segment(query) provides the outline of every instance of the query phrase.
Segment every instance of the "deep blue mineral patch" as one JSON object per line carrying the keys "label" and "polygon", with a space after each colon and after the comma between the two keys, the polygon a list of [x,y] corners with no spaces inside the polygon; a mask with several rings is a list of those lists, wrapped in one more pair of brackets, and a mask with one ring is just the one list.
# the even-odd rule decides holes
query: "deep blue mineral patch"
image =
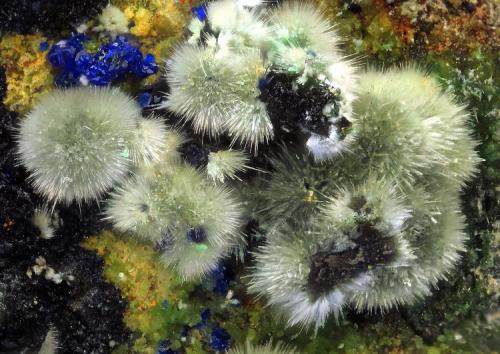
{"label": "deep blue mineral patch", "polygon": [[49,47],[49,43],[45,41],[41,41],[43,42],[40,42],[39,46],[39,50],[43,52],[46,51]]}
{"label": "deep blue mineral patch", "polygon": [[152,54],[143,55],[139,49],[129,43],[127,38],[123,36],[119,36],[114,40],[105,44],[94,53],[89,52],[83,44],[89,40],[84,34],[76,34],[66,40],[60,41],[53,45],[48,54],[48,60],[55,67],[61,70],[59,74],[56,78],[56,85],[62,87],[74,86],[82,84],[85,85],[89,84],[99,86],[105,86],[122,79],[128,74],[132,74],[140,78],[144,78],[157,72],[158,67]]}
{"label": "deep blue mineral patch", "polygon": [[147,92],[145,92],[140,95],[139,96],[137,100],[142,109],[150,105],[152,97],[151,93]]}
{"label": "deep blue mineral patch", "polygon": [[213,291],[218,294],[225,296],[229,290],[230,275],[227,269],[224,265],[219,265],[211,274],[214,282],[214,286]]}
{"label": "deep blue mineral patch", "polygon": [[197,6],[192,8],[192,12],[195,16],[197,18],[201,21],[205,21],[207,16],[206,7],[204,4]]}
{"label": "deep blue mineral patch", "polygon": [[265,76],[260,78],[259,77],[258,84],[258,89],[262,92],[266,89],[268,85],[270,80],[266,77]]}
{"label": "deep blue mineral patch", "polygon": [[195,227],[197,228],[192,228],[187,231],[187,239],[195,243],[201,243],[205,241],[207,236],[206,231],[201,227]]}
{"label": "deep blue mineral patch", "polygon": [[210,341],[209,343],[212,349],[219,352],[224,352],[228,350],[230,348],[231,344],[231,338],[228,332],[224,329],[219,327],[215,327],[212,332],[211,335]]}
{"label": "deep blue mineral patch", "polygon": [[201,329],[205,328],[208,324],[209,318],[210,320],[211,313],[210,309],[204,309],[206,310],[202,311],[200,316],[201,318],[200,322],[197,323],[194,327],[197,329]]}

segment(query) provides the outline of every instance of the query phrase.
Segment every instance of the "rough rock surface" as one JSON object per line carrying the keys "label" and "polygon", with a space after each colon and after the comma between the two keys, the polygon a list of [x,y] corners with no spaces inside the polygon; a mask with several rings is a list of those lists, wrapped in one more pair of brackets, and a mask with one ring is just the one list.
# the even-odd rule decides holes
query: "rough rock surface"
{"label": "rough rock surface", "polygon": [[66,30],[77,26],[86,20],[98,14],[99,12],[108,2],[104,0],[66,0],[62,1],[58,0],[2,0],[0,3],[0,30],[24,33],[31,33],[40,30],[47,32],[52,32]]}

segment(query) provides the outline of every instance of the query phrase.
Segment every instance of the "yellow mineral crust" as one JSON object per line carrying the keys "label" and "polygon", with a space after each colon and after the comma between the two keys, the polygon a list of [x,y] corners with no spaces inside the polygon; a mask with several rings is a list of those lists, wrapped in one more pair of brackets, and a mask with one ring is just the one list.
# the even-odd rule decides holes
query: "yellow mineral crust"
{"label": "yellow mineral crust", "polygon": [[187,22],[191,17],[190,9],[195,3],[194,1],[182,0],[116,0],[112,3],[121,9],[133,25],[130,30],[130,33],[138,37],[141,44],[142,51],[154,54],[158,58],[165,58],[173,44],[180,40]]}
{"label": "yellow mineral crust", "polygon": [[0,41],[0,64],[5,70],[7,86],[7,91],[3,102],[8,109],[23,114],[27,112],[40,95],[53,87],[53,76],[51,72],[51,66],[46,57],[47,51],[42,51],[39,49],[40,43],[47,41],[44,37],[38,34],[28,35],[16,35],[4,35]]}
{"label": "yellow mineral crust", "polygon": [[107,231],[97,236],[89,237],[82,245],[85,249],[93,250],[104,259],[104,275],[106,279],[118,287],[128,302],[128,307],[124,315],[124,321],[128,327],[134,331],[155,333],[150,327],[154,325],[158,307],[164,299],[173,304],[178,303],[190,290],[190,286],[182,283],[179,278],[167,269],[163,265],[158,259],[158,255],[151,246],[130,238],[124,238]]}

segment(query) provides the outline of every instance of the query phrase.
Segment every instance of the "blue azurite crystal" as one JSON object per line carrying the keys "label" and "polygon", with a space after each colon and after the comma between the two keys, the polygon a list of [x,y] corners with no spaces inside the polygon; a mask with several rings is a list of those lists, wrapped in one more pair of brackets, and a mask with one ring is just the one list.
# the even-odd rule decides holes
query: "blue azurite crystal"
{"label": "blue azurite crystal", "polygon": [[142,65],[137,69],[141,69],[135,74],[139,76],[142,75],[145,77],[156,73],[158,69],[158,68],[155,62],[155,57],[153,54],[149,53],[143,58],[145,59],[142,61]]}
{"label": "blue azurite crystal", "polygon": [[48,59],[51,64],[61,70],[55,81],[56,85],[62,87],[74,86],[80,83],[79,79],[81,75],[78,70],[79,61],[75,60],[86,53],[83,43],[88,40],[84,34],[76,34],[66,40],[62,40],[54,44],[51,48],[48,54]]}
{"label": "blue azurite crystal", "polygon": [[206,231],[201,227],[194,227],[196,228],[191,228],[187,231],[187,235],[186,235],[188,239],[189,240],[195,243],[201,243],[205,241],[207,236]]}
{"label": "blue azurite crystal", "polygon": [[267,77],[263,76],[264,77],[259,78],[257,86],[261,93],[262,92],[265,90],[269,83],[269,79]]}
{"label": "blue azurite crystal", "polygon": [[142,54],[138,48],[129,44],[126,38],[122,36],[118,36],[115,41],[106,44],[99,49],[88,64],[84,73],[90,83],[101,86],[110,84],[112,81],[123,78],[126,74],[130,72],[141,78],[146,77],[157,72],[158,68],[155,62],[153,55],[149,54],[144,59]]}
{"label": "blue azurite crystal", "polygon": [[167,309],[171,306],[170,305],[169,301],[165,299],[166,300],[162,300],[160,304],[163,309]]}
{"label": "blue azurite crystal", "polygon": [[150,105],[152,96],[149,92],[145,92],[141,94],[140,94],[138,98],[137,99],[138,102],[142,109]]}
{"label": "blue azurite crystal", "polygon": [[75,58],[77,53],[84,49],[83,42],[88,40],[85,35],[81,34],[76,34],[66,40],[62,40],[54,44],[51,48],[48,54],[48,59],[51,64],[57,68],[63,69],[68,71],[75,70]]}
{"label": "blue azurite crystal", "polygon": [[192,8],[192,12],[195,16],[197,18],[201,21],[205,21],[207,17],[207,12],[206,6],[202,4],[202,5],[197,6]]}
{"label": "blue azurite crystal", "polygon": [[218,265],[216,269],[213,270],[211,274],[214,284],[213,291],[218,294],[225,296],[229,290],[230,277],[230,273],[227,268],[223,265]]}
{"label": "blue azurite crystal", "polygon": [[77,34],[66,40],[61,41],[53,45],[48,55],[49,62],[61,71],[59,75],[56,79],[56,85],[61,86],[72,86],[82,84],[90,84],[98,86],[103,86],[111,84],[114,81],[122,79],[129,73],[141,78],[154,74],[158,71],[158,67],[152,54],[148,54],[144,57],[139,49],[129,43],[127,38],[123,36],[119,36],[114,40],[105,44],[94,53],[89,53],[83,43],[89,39],[82,34]]}
{"label": "blue azurite crystal", "polygon": [[186,338],[189,334],[190,327],[186,325],[187,326],[184,326],[181,332],[181,341],[182,339],[182,338]]}
{"label": "blue azurite crystal", "polygon": [[39,49],[42,53],[43,52],[49,49],[49,43],[47,41],[43,41],[42,42],[41,41],[39,45]]}
{"label": "blue azurite crystal", "polygon": [[209,318],[210,320],[211,313],[210,309],[204,309],[206,310],[202,311],[200,316],[201,318],[200,322],[197,323],[194,327],[194,328],[198,329],[202,329],[206,327],[208,324]]}
{"label": "blue azurite crystal", "polygon": [[228,332],[224,329],[220,327],[215,327],[212,332],[211,335],[210,341],[209,343],[212,349],[219,352],[224,352],[228,350],[230,348],[231,344],[231,338]]}

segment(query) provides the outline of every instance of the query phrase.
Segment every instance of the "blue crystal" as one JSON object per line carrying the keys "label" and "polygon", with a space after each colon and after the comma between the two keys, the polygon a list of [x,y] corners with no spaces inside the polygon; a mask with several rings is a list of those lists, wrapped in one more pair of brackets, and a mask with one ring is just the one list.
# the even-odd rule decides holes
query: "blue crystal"
{"label": "blue crystal", "polygon": [[264,77],[259,78],[258,83],[258,88],[262,93],[268,85],[269,84],[269,80],[264,76]]}
{"label": "blue crystal", "polygon": [[183,337],[187,337],[189,333],[189,329],[191,329],[187,326],[184,326],[184,327],[181,332],[181,338]]}
{"label": "blue crystal", "polygon": [[187,231],[187,239],[195,243],[201,243],[205,241],[207,236],[206,231],[201,227],[195,227],[197,228],[192,228]]}
{"label": "blue crystal", "polygon": [[150,93],[146,92],[143,92],[138,98],[139,105],[143,108],[149,106],[152,96]]}
{"label": "blue crystal", "polygon": [[83,42],[85,42],[89,40],[87,36],[84,35],[86,34],[78,33],[80,34],[73,35],[67,40],[68,46],[73,47],[77,47],[82,48],[83,46]]}
{"label": "blue crystal", "polygon": [[145,56],[144,60],[144,64],[150,65],[151,64],[155,64],[155,56],[153,54],[149,53]]}
{"label": "blue crystal", "polygon": [[170,305],[169,301],[167,300],[162,300],[161,303],[161,307],[164,309],[168,309],[168,308]]}
{"label": "blue crystal", "polygon": [[197,323],[194,327],[198,329],[201,329],[207,326],[211,315],[210,309],[205,309],[205,310],[201,312],[201,321]]}
{"label": "blue crystal", "polygon": [[71,37],[67,40],[63,40],[58,42],[53,45],[48,54],[48,59],[51,64],[56,67],[67,68],[67,67],[72,68],[74,67],[74,60],[76,53],[83,49],[83,42],[88,39],[82,34],[78,34]]}
{"label": "blue crystal", "polygon": [[54,66],[61,69],[60,77],[56,79],[57,86],[70,86],[80,84],[79,78],[84,77],[89,84],[100,86],[110,85],[113,81],[123,79],[127,73],[131,73],[141,78],[154,74],[158,71],[158,67],[152,54],[149,54],[144,57],[139,49],[128,42],[127,38],[123,36],[119,36],[112,42],[106,43],[99,48],[96,53],[92,54],[85,49],[83,43],[88,40],[83,34],[77,34],[64,41],[61,41],[53,45],[48,54],[48,60]]}
{"label": "blue crystal", "polygon": [[49,43],[45,41],[41,42],[40,42],[39,46],[39,50],[43,52],[49,49]]}
{"label": "blue crystal", "polygon": [[65,43],[61,45],[55,44],[51,49],[48,54],[48,59],[51,64],[56,67],[65,67],[70,65],[74,60],[76,49],[73,47],[67,47]]}
{"label": "blue crystal", "polygon": [[218,327],[215,327],[212,332],[209,344],[213,350],[221,352],[227,351],[230,347],[231,344],[230,341],[231,338],[228,332],[222,328]]}
{"label": "blue crystal", "polygon": [[229,274],[230,273],[227,268],[223,265],[219,265],[216,269],[212,271],[211,275],[214,282],[214,286],[213,291],[218,294],[225,296],[229,290],[230,277]]}
{"label": "blue crystal", "polygon": [[209,319],[211,314],[210,309],[208,309],[204,310],[201,314],[201,318],[203,323],[204,322],[206,324],[208,320]]}
{"label": "blue crystal", "polygon": [[195,16],[197,18],[201,21],[205,21],[207,17],[207,11],[206,6],[202,4],[202,5],[197,6],[192,8],[192,12]]}
{"label": "blue crystal", "polygon": [[75,56],[74,59],[76,69],[77,68],[82,68],[86,67],[91,63],[92,59],[92,57],[86,50],[82,49],[83,50],[78,51]]}

